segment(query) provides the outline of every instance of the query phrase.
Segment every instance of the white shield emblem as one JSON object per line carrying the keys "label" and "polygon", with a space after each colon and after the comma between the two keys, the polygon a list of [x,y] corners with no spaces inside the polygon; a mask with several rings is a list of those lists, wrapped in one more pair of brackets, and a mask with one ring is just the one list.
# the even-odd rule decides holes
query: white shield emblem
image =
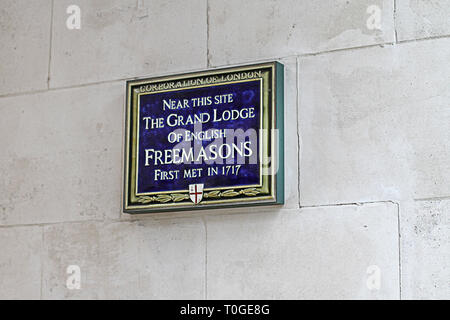
{"label": "white shield emblem", "polygon": [[198,204],[202,199],[203,195],[203,190],[204,184],[192,184],[190,185],[189,186],[189,195],[194,204]]}

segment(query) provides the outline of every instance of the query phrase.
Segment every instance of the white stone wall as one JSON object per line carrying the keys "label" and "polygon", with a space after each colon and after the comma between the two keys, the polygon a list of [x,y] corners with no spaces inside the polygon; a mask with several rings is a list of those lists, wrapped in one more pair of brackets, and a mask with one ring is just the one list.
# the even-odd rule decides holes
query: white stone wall
{"label": "white stone wall", "polygon": [[[0,298],[58,299],[63,298],[162,298],[177,299],[258,298],[317,299],[413,298],[428,299],[450,298],[450,0],[105,0],[0,0]],[[282,207],[239,209],[132,216],[121,213],[125,80],[137,77],[149,77],[274,59],[286,64],[286,204]],[[73,3],[81,8],[81,30],[68,30],[66,8]],[[68,265],[79,265],[81,272],[81,290],[71,290],[66,287]],[[370,16],[379,8],[379,29],[375,28]]]}

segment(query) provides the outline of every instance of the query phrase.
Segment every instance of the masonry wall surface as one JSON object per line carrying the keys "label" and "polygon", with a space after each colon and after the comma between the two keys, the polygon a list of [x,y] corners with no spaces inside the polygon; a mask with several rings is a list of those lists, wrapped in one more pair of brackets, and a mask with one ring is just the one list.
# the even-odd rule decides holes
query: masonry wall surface
{"label": "masonry wall surface", "polygon": [[[283,299],[435,299],[450,298],[450,0],[397,0],[270,0],[230,1],[208,0],[0,0],[0,245],[0,298],[59,299],[103,298],[174,299]],[[285,206],[132,216],[121,213],[125,80],[272,60],[285,64],[286,200]],[[79,265],[81,273],[81,288],[73,291],[66,286],[68,265]],[[81,8],[81,30],[66,27],[67,7],[74,4]]]}

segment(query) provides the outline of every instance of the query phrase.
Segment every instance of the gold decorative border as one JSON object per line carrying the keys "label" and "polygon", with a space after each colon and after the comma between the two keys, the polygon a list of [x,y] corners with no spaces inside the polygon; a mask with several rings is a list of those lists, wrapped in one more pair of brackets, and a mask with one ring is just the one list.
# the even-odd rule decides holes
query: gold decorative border
{"label": "gold decorative border", "polygon": [[[228,189],[223,191],[219,190],[210,191],[203,194],[203,198],[207,199],[228,198],[235,197],[240,195],[249,196],[255,196],[261,193],[257,188],[249,188],[236,191],[235,189]],[[171,194],[159,194],[155,196],[138,196],[137,198],[139,203],[145,204],[155,202],[163,203],[174,202],[179,202],[185,200],[189,200],[189,193],[173,193]]]}

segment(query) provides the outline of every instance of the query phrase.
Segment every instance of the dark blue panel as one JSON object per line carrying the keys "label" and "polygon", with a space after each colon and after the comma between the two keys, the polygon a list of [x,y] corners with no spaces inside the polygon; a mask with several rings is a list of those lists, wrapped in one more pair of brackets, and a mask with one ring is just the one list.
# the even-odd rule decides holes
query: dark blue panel
{"label": "dark blue panel", "polygon": [[[237,175],[233,174],[207,176],[208,167],[217,167],[220,174],[223,167],[231,163],[219,164],[196,163],[168,164],[154,163],[156,150],[162,151],[176,147],[177,143],[169,143],[168,134],[180,128],[194,132],[194,125],[190,124],[172,127],[167,125],[169,115],[176,114],[185,120],[188,116],[199,116],[203,113],[209,114],[210,120],[202,125],[201,130],[204,131],[212,129],[241,129],[246,132],[250,129],[254,129],[257,134],[256,140],[252,139],[250,147],[254,155],[259,155],[259,133],[261,117],[260,110],[261,83],[258,79],[245,82],[166,92],[148,94],[140,96],[139,138],[138,175],[138,193],[159,192],[164,191],[187,190],[190,184],[203,183],[205,188],[254,185],[260,183],[260,156],[252,157],[252,164],[247,157],[246,163],[241,166]],[[254,114],[253,118],[214,122],[214,109],[218,115],[226,111],[245,109],[254,108]],[[166,172],[178,170],[179,179],[155,180],[155,170],[161,170]],[[177,109],[164,108],[163,100],[168,101],[170,99],[178,103],[183,103],[183,99],[189,100],[189,107]],[[184,171],[192,168],[203,168],[202,177],[198,178],[183,178]],[[147,125],[152,121],[144,119],[147,117],[164,119],[164,127],[145,130]],[[232,93],[233,103],[222,103],[214,104],[214,97]],[[212,104],[193,107],[193,98],[212,97]],[[198,151],[200,145],[206,148],[215,140],[189,142],[190,146],[198,145],[193,149]],[[146,149],[153,149],[149,153],[152,157],[146,166]],[[231,142],[224,138],[224,143]],[[241,146],[236,138],[236,145]],[[170,119],[176,119],[172,115]]]}

